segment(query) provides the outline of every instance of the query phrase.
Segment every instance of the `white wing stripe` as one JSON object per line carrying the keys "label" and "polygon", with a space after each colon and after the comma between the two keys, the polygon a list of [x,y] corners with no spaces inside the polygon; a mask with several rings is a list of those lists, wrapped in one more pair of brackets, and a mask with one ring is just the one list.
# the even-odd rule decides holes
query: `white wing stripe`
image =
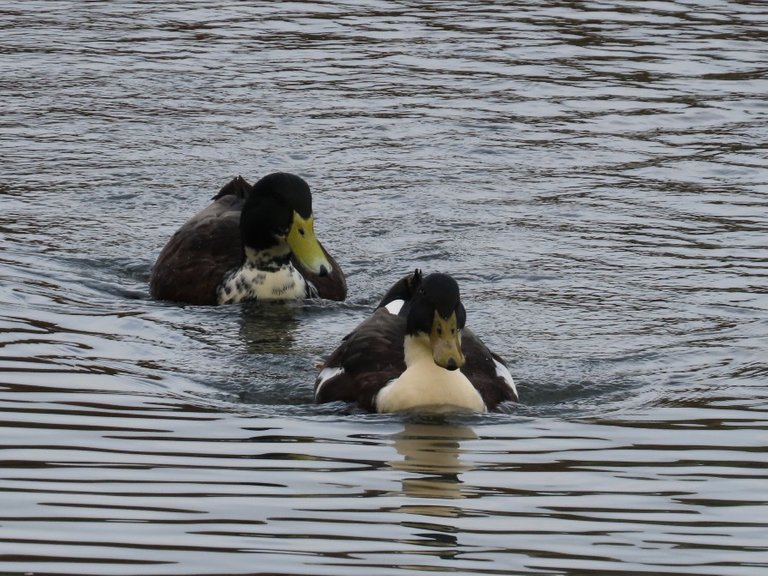
{"label": "white wing stripe", "polygon": [[316,387],[315,396],[319,394],[320,390],[324,384],[335,377],[344,373],[344,367],[327,367],[321,370],[317,378],[318,383]]}
{"label": "white wing stripe", "polygon": [[496,367],[496,372],[497,376],[503,379],[512,390],[517,398],[518,396],[515,384],[510,372],[506,367],[495,359],[493,359],[494,363]]}
{"label": "white wing stripe", "polygon": [[404,304],[404,300],[400,299],[392,301],[385,305],[385,307],[391,314],[395,315],[399,314],[401,309]]}

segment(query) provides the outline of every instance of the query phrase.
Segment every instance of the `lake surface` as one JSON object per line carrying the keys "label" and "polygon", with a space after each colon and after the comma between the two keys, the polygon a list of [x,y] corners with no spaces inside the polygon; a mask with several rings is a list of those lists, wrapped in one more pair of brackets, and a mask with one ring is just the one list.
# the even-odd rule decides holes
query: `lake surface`
{"label": "lake surface", "polygon": [[[764,575],[768,564],[768,3],[714,0],[682,2],[421,3],[376,1],[345,3],[0,2],[0,571],[4,574],[195,575],[634,574]],[[369,415],[311,401],[316,366],[371,309],[391,283],[416,267],[452,273],[461,284],[470,327],[510,363],[522,400],[495,414],[442,418]],[[349,300],[271,306],[185,307],[151,300],[147,288],[150,267],[169,235],[235,174],[253,180],[278,169],[300,173],[313,187],[317,234],[348,274]]]}

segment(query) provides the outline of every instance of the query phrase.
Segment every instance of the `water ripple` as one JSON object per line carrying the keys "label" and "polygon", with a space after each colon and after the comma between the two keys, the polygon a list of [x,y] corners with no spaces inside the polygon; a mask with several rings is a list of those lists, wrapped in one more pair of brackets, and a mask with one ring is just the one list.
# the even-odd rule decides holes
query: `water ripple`
{"label": "water ripple", "polygon": [[[43,574],[413,574],[427,570],[471,574],[669,574],[758,575],[765,571],[766,453],[766,252],[766,8],[761,2],[542,2],[524,6],[375,1],[361,3],[100,3],[0,2],[0,153],[0,406],[2,410],[0,571]],[[312,405],[314,368],[337,341],[361,320],[392,281],[416,267],[449,271],[461,281],[470,325],[510,362],[523,400],[497,414],[441,420],[359,414],[344,407]],[[196,308],[151,301],[146,286],[151,264],[168,236],[235,174],[253,179],[276,169],[299,172],[313,187],[318,236],[343,262],[351,295],[346,303]]]}

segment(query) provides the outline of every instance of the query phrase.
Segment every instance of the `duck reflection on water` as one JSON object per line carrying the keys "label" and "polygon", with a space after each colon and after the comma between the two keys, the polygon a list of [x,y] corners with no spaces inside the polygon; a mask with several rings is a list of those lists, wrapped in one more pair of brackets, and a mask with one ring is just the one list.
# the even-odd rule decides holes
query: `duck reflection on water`
{"label": "duck reflection on water", "polygon": [[[403,494],[416,499],[462,499],[469,495],[463,488],[463,484],[460,478],[461,473],[474,469],[472,464],[462,460],[461,442],[478,439],[472,427],[439,423],[407,422],[403,430],[393,435],[393,447],[402,458],[390,461],[389,465],[394,469],[409,473],[402,479]],[[451,517],[459,515],[461,509],[448,505],[420,503],[402,505],[401,510],[409,513]]]}

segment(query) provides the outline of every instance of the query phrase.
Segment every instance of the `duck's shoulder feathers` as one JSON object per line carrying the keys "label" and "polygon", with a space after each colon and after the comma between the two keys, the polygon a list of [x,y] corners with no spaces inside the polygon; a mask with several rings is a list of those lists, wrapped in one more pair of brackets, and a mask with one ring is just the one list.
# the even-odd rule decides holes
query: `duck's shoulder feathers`
{"label": "duck's shoulder feathers", "polygon": [[153,296],[160,299],[185,302],[192,304],[216,304],[216,289],[227,272],[240,265],[244,257],[239,228],[243,199],[234,194],[227,194],[220,197],[185,222],[166,244],[154,265],[150,280],[150,289]]}
{"label": "duck's shoulder feathers", "polygon": [[240,199],[244,199],[248,196],[252,189],[252,187],[241,175],[233,178],[230,182],[223,186],[217,194],[212,198],[213,202],[225,196],[230,195]]}
{"label": "duck's shoulder feathers", "polygon": [[373,402],[378,391],[388,383],[399,376],[406,369],[403,350],[403,341],[405,334],[405,319],[390,313],[385,309],[379,309],[343,339],[341,344],[328,359],[315,383],[316,400],[320,403],[334,401],[357,402],[363,409],[374,410]]}
{"label": "duck's shoulder feathers", "polygon": [[505,361],[497,354],[489,350],[487,346],[468,328],[463,328],[461,344],[465,359],[465,363],[461,370],[482,396],[488,410],[492,410],[505,401],[516,401],[518,397],[515,385]]}

